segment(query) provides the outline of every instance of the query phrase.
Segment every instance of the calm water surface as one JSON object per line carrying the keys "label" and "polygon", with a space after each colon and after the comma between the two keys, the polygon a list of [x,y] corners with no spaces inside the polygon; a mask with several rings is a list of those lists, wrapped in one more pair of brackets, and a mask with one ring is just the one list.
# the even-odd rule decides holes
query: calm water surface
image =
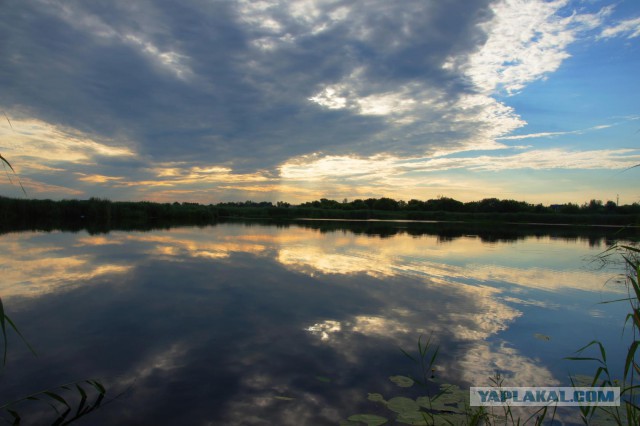
{"label": "calm water surface", "polygon": [[[606,242],[597,238],[565,238],[542,233],[512,237],[491,233],[420,231],[402,223],[386,224],[384,232],[362,233],[362,227],[320,231],[314,223],[286,226],[233,224],[143,232],[113,232],[106,234],[25,232],[0,235],[0,262],[4,307],[39,355],[35,358],[13,333],[9,338],[9,358],[1,378],[0,403],[78,379],[99,378],[116,399],[77,423],[94,425],[137,424],[264,424],[297,425],[335,424],[355,413],[389,414],[381,405],[367,400],[367,393],[378,392],[389,398],[417,391],[399,388],[387,378],[399,374],[419,374],[414,365],[398,348],[414,353],[419,335],[431,335],[440,349],[435,373],[438,379],[464,387],[489,385],[489,378],[499,371],[509,386],[544,386],[569,385],[568,375],[592,372],[594,366],[562,360],[595,338],[607,344],[610,360],[623,360],[625,351],[621,332],[627,305],[598,303],[625,296],[625,286],[609,279],[616,275],[610,270],[598,270],[585,259],[606,249]],[[53,411],[45,405],[30,400],[18,406],[25,419],[46,423]],[[567,411],[559,416],[566,421],[577,420],[578,411]]]}

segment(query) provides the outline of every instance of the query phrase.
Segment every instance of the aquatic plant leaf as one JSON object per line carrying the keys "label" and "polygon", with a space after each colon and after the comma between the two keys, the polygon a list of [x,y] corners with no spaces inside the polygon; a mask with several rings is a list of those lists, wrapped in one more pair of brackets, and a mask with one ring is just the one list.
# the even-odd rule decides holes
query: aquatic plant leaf
{"label": "aquatic plant leaf", "polygon": [[454,414],[455,413],[462,413],[465,411],[460,408],[459,402],[452,402],[456,405],[449,405],[453,403],[443,401],[438,399],[432,402],[432,406],[430,408],[433,410]]}
{"label": "aquatic plant leaf", "polygon": [[440,403],[453,404],[463,401],[468,397],[468,391],[462,390],[457,385],[442,384],[440,393],[432,398],[432,402],[438,400]]}
{"label": "aquatic plant leaf", "polygon": [[627,357],[625,363],[624,376],[628,378],[630,367],[635,364],[635,360],[636,352],[640,343],[640,341],[637,340],[633,342],[628,350]]}
{"label": "aquatic plant leaf", "polygon": [[7,322],[14,330],[18,335],[34,356],[37,356],[37,354],[33,348],[24,337],[18,328],[15,324],[10,318],[9,316],[5,315],[5,317],[4,317]]}
{"label": "aquatic plant leaf", "polygon": [[95,380],[87,380],[86,382],[92,385],[99,393],[103,395],[106,393],[106,389],[104,387],[99,381]]}
{"label": "aquatic plant leaf", "polygon": [[535,333],[534,336],[537,339],[543,341],[549,341],[552,339],[548,336],[540,333]]}
{"label": "aquatic plant leaf", "polygon": [[369,393],[367,399],[374,402],[386,402],[384,398],[381,394],[377,393]]}
{"label": "aquatic plant leaf", "polygon": [[81,396],[81,399],[78,405],[77,411],[76,412],[76,416],[82,415],[80,414],[84,412],[85,404],[86,406],[87,395],[83,388],[76,384],[76,387],[78,391]]}
{"label": "aquatic plant leaf", "polygon": [[63,404],[67,407],[71,407],[70,406],[64,398],[57,394],[53,392],[49,391],[45,391],[44,394],[59,402]]}
{"label": "aquatic plant leaf", "polygon": [[413,386],[414,382],[414,380],[409,377],[403,376],[392,376],[388,378],[394,383],[400,387],[404,387],[404,388]]}
{"label": "aquatic plant leaf", "polygon": [[7,413],[8,411],[12,416],[14,418],[13,425],[19,425],[21,421],[21,417],[20,417],[19,413],[14,410],[10,409],[7,409]]}
{"label": "aquatic plant leaf", "polygon": [[3,363],[3,365],[6,365],[7,355],[7,350],[8,344],[7,339],[5,319],[5,313],[4,308],[1,297],[0,299],[0,328],[2,333],[4,346]]}
{"label": "aquatic plant leaf", "polygon": [[407,424],[412,425],[428,425],[430,424],[425,417],[425,414],[419,411],[413,411],[409,412],[404,412],[399,414],[396,420],[399,423]]}
{"label": "aquatic plant leaf", "polygon": [[360,422],[364,423],[368,426],[378,426],[386,424],[389,420],[387,418],[376,415],[370,414],[357,414],[349,417],[348,420],[356,422]]}
{"label": "aquatic plant leaf", "polygon": [[323,376],[315,376],[316,380],[321,381],[319,382],[330,383],[332,380],[330,378]]}
{"label": "aquatic plant leaf", "polygon": [[283,396],[274,396],[275,399],[286,401],[291,401],[295,399],[295,398]]}
{"label": "aquatic plant leaf", "polygon": [[401,348],[399,348],[402,353],[411,360],[417,363],[418,362],[416,358],[415,358],[403,349]]}
{"label": "aquatic plant leaf", "polygon": [[408,412],[419,411],[420,407],[416,401],[412,399],[405,397],[395,397],[387,401],[387,408],[397,413],[403,413]]}
{"label": "aquatic plant leaf", "polygon": [[421,396],[416,399],[416,403],[420,406],[425,408],[430,409],[432,404],[431,399],[427,396]]}

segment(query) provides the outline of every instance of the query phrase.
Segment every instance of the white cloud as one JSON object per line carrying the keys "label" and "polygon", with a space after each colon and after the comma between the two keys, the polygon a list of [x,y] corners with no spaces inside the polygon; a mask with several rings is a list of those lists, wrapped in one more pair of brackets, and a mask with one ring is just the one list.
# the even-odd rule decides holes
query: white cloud
{"label": "white cloud", "polygon": [[614,124],[609,125],[600,125],[592,127],[587,129],[581,130],[566,131],[558,132],[544,132],[529,134],[517,135],[500,137],[496,139],[503,140],[518,140],[536,138],[545,138],[557,136],[570,135],[576,135],[583,134],[589,131],[597,130],[601,130],[610,128],[614,126]]}
{"label": "white cloud", "polygon": [[625,36],[629,39],[634,38],[640,36],[640,17],[639,17],[621,21],[615,25],[603,29],[599,37],[600,38],[609,38],[621,36]]}
{"label": "white cloud", "polygon": [[[513,155],[452,158],[452,153],[507,149],[506,141],[575,133],[548,132],[512,135],[528,123],[511,104],[497,96],[514,93],[557,70],[568,56],[571,44],[602,32],[602,37],[637,37],[637,17],[600,30],[614,9],[610,7],[586,14],[584,4],[563,0],[513,0],[440,2],[368,0],[292,0],[220,2],[113,2],[99,7],[90,2],[41,0],[11,4],[1,29],[8,51],[0,72],[12,78],[3,95],[8,116],[29,116],[66,133],[47,137],[0,135],[5,146],[29,139],[6,152],[29,172],[41,171],[38,179],[63,187],[71,184],[59,166],[73,162],[81,178],[73,182],[89,194],[109,189],[105,196],[123,199],[140,197],[167,200],[177,197],[229,199],[289,195],[298,184],[300,198],[310,198],[330,186],[331,191],[355,193],[402,190],[417,191],[447,179],[425,178],[430,171],[559,168],[566,164],[587,168],[628,166],[635,152],[591,151],[581,155],[561,149]],[[30,16],[44,25],[26,30]],[[19,133],[29,124],[13,122]]]}
{"label": "white cloud", "polygon": [[568,0],[543,1],[539,0],[500,0],[493,5],[494,18],[483,25],[488,35],[488,39],[481,49],[466,59],[452,57],[444,66],[449,69],[457,69],[467,75],[473,84],[487,94],[503,90],[511,95],[523,89],[528,83],[543,78],[548,74],[557,70],[563,61],[570,56],[566,48],[584,32],[593,29],[600,25],[604,17],[611,12],[608,7],[595,14],[580,14],[576,12],[566,17],[559,13],[569,4]]}
{"label": "white cloud", "polygon": [[[562,14],[569,3],[568,0],[545,1],[501,0],[493,4],[494,17],[480,25],[488,38],[480,49],[468,55],[451,55],[442,65],[443,69],[457,73],[468,79],[479,92],[462,94],[452,99],[445,89],[431,86],[426,81],[397,86],[392,90],[368,79],[365,66],[355,69],[350,75],[321,89],[310,100],[328,109],[347,109],[357,114],[387,117],[387,122],[398,129],[417,123],[404,137],[422,139],[417,145],[433,147],[435,155],[481,149],[497,149],[506,147],[495,140],[527,124],[513,108],[497,100],[492,96],[503,91],[513,95],[530,83],[556,71],[564,60],[569,57],[567,47],[585,33],[599,26],[607,15],[611,13],[611,7],[592,14],[575,12],[567,16]],[[460,135],[460,140],[435,140],[429,136],[444,132]],[[373,37],[367,33],[362,37]]]}
{"label": "white cloud", "polygon": [[[38,159],[41,163],[60,162],[77,162],[91,160],[96,156],[117,157],[131,157],[135,155],[134,151],[129,148],[122,146],[108,145],[114,141],[107,140],[101,141],[95,139],[91,136],[76,130],[33,119],[26,119],[12,118],[13,128],[0,128],[0,144],[12,158],[21,157],[26,157],[31,160]],[[21,165],[26,164],[22,160]]]}
{"label": "white cloud", "polygon": [[640,162],[640,151],[630,149],[574,151],[558,148],[543,150],[532,150],[512,155],[487,155],[464,157],[439,156],[408,159],[390,156],[379,156],[368,158],[360,158],[341,156],[308,156],[285,163],[280,169],[282,178],[292,180],[327,181],[331,179],[355,181],[367,181],[400,179],[406,173],[441,171],[455,169],[467,169],[481,171],[496,171],[526,169],[624,169]]}

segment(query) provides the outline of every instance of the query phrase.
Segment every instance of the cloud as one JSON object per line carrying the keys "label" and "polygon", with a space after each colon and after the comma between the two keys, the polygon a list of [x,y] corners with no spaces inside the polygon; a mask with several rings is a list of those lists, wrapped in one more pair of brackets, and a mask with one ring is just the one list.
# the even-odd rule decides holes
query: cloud
{"label": "cloud", "polygon": [[485,93],[501,91],[511,94],[519,91],[531,82],[543,78],[549,73],[558,69],[562,62],[570,56],[566,48],[583,33],[601,25],[603,19],[612,11],[608,7],[595,14],[586,13],[580,14],[575,12],[565,17],[563,9],[569,5],[569,0],[539,1],[515,0],[496,1],[492,6],[494,19],[484,24],[489,39],[478,51],[466,58],[451,57],[444,67],[462,70],[471,80],[477,86]]}
{"label": "cloud", "polygon": [[[407,183],[403,173],[452,169],[495,170],[495,155],[454,160],[446,156],[470,151],[506,149],[506,141],[564,134],[559,132],[511,135],[528,123],[504,99],[556,71],[568,56],[571,44],[601,30],[604,37],[636,34],[634,18],[600,30],[614,10],[610,7],[595,11],[575,10],[569,0],[498,0],[431,2],[411,0],[401,2],[324,0],[207,2],[201,0],[138,2],[113,1],[106,5],[80,1],[26,0],[5,5],[0,23],[0,45],[5,59],[0,64],[0,81],[4,89],[0,106],[14,124],[0,135],[1,148],[15,159],[34,185],[50,184],[57,194],[85,194],[130,199],[141,198],[171,201],[172,197],[263,198],[266,193],[314,197],[321,176],[344,188],[335,179],[341,175],[363,186],[369,176],[383,177],[396,184]],[[537,157],[532,168],[555,167],[554,152],[499,157],[501,170],[523,167],[525,158]],[[575,164],[592,167],[585,159]]]}
{"label": "cloud", "polygon": [[640,17],[624,20],[620,21],[615,25],[604,28],[601,33],[599,37],[604,39],[622,36],[624,36],[628,39],[634,38],[640,36]]}
{"label": "cloud", "polygon": [[607,129],[614,126],[615,124],[609,125],[600,125],[596,126],[583,130],[579,130],[556,132],[544,132],[529,134],[516,135],[497,138],[499,140],[518,140],[534,138],[545,138],[558,136],[571,135],[578,135],[583,134],[589,131]]}
{"label": "cloud", "polygon": [[[552,321],[525,321],[517,296],[542,306],[547,296],[540,288],[557,292],[576,287],[601,290],[603,270],[587,280],[585,271],[558,272],[552,265],[563,265],[577,253],[557,245],[557,256],[546,255],[554,237],[528,240],[528,265],[513,258],[513,242],[493,242],[489,251],[479,238],[467,237],[447,243],[434,235],[417,236],[401,232],[390,241],[350,232],[325,232],[301,227],[282,228],[233,224],[200,229],[186,228],[138,233],[117,232],[93,237],[84,233],[44,233],[16,234],[3,247],[5,276],[19,284],[9,288],[15,318],[50,357],[8,376],[7,388],[20,390],[44,376],[48,382],[61,383],[64,377],[105,377],[104,385],[115,395],[128,388],[116,411],[106,410],[105,423],[118,423],[123,419],[158,418],[157,423],[175,416],[175,422],[200,423],[203,418],[223,424],[277,419],[277,424],[332,423],[362,409],[357,401],[367,402],[365,389],[389,395],[397,390],[387,377],[412,367],[396,348],[404,348],[413,354],[417,336],[433,334],[432,342],[444,355],[436,365],[439,380],[485,385],[498,369],[508,385],[558,385],[554,355],[527,342],[530,327],[558,326]],[[317,258],[337,253],[369,254],[359,262],[339,262],[335,268]],[[282,262],[281,252],[307,246],[315,249],[291,263]],[[325,275],[314,279],[297,272],[301,262]],[[330,388],[314,388],[320,375],[331,378]],[[372,266],[384,272],[379,279],[365,274]],[[528,350],[525,354],[503,341],[503,337]],[[179,413],[175,411],[176,389],[181,396]],[[60,337],[69,337],[64,351],[60,350]],[[296,398],[286,403],[277,396]]]}
{"label": "cloud", "polygon": [[[342,154],[411,153],[470,145],[489,145],[490,138],[503,135],[525,124],[510,108],[489,98],[478,98],[474,91],[501,84],[511,91],[545,72],[553,71],[565,56],[564,49],[574,39],[576,28],[586,26],[579,16],[560,19],[554,15],[565,2],[526,2],[535,13],[514,14],[522,5],[511,2],[450,2],[446,3],[363,1],[345,3],[333,1],[213,2],[112,2],[107,8],[80,1],[60,2],[32,0],[8,5],[0,29],[5,57],[0,71],[5,88],[3,106],[16,118],[35,118],[53,126],[71,128],[113,146],[124,145],[148,162],[185,161],[196,167],[219,163],[238,170],[270,169],[294,156],[321,151]],[[508,59],[530,57],[533,50],[554,58],[552,67],[524,61],[514,68],[504,64]],[[548,37],[531,36],[517,44],[507,34],[515,25],[551,33]],[[477,136],[477,128],[498,128],[494,131]],[[497,64],[492,55],[508,46]],[[463,64],[450,67],[453,58]],[[496,72],[506,77],[496,82]]]}
{"label": "cloud", "polygon": [[508,155],[446,156],[406,159],[395,157],[385,157],[359,158],[334,156],[318,157],[304,157],[285,164],[281,168],[282,178],[294,180],[310,180],[347,179],[353,182],[364,180],[370,181],[379,179],[387,181],[400,180],[406,175],[415,180],[417,172],[429,172],[459,169],[486,171],[529,169],[622,169],[633,165],[640,161],[640,152],[632,149],[574,151],[558,148],[542,150],[529,150],[523,153]]}

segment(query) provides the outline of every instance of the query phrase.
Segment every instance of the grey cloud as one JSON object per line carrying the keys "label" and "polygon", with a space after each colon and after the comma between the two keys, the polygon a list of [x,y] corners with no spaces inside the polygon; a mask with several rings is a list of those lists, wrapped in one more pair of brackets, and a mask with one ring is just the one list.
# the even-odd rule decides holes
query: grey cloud
{"label": "grey cloud", "polygon": [[[388,123],[383,117],[358,115],[348,110],[327,110],[307,100],[321,89],[349,76],[356,69],[363,69],[361,86],[372,93],[397,90],[397,86],[412,83],[420,87],[444,89],[451,99],[470,90],[461,78],[441,68],[447,57],[473,51],[485,37],[475,24],[489,18],[487,1],[405,2],[338,2],[319,4],[317,23],[328,23],[325,30],[314,34],[303,21],[287,12],[290,2],[275,5],[264,14],[279,22],[278,33],[243,22],[237,4],[225,1],[145,2],[45,2],[32,0],[3,4],[3,17],[0,21],[0,48],[5,58],[0,65],[0,83],[4,87],[0,105],[13,111],[84,131],[101,141],[132,146],[148,161],[185,161],[194,164],[227,164],[240,171],[271,168],[293,156],[314,152],[371,154],[379,152],[419,153],[444,137],[440,133]],[[261,37],[286,37],[290,33],[292,40],[279,42],[272,50],[259,50],[252,42]],[[342,5],[351,8],[347,19],[332,21],[326,17]],[[438,111],[423,111],[423,121],[442,120]],[[445,140],[458,141],[462,135],[444,135]]]}

